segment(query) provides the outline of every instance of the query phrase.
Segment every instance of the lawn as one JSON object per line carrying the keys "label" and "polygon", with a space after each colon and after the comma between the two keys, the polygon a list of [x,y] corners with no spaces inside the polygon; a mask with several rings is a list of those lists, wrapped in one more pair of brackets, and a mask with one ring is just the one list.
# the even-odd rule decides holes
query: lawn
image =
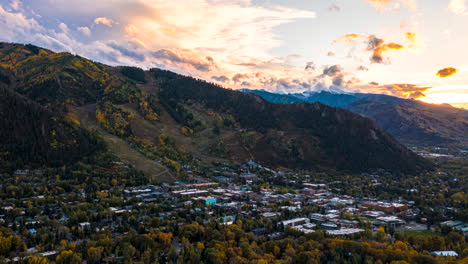
{"label": "lawn", "polygon": [[438,234],[433,231],[429,230],[411,230],[407,231],[399,231],[396,233],[405,234],[409,236],[427,236],[436,235]]}

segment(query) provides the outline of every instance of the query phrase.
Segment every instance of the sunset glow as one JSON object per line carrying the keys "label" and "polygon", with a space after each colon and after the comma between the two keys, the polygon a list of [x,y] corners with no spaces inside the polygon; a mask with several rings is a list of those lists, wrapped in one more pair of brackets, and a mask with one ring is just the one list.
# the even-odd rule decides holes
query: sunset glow
{"label": "sunset glow", "polygon": [[201,78],[231,88],[263,89],[275,92],[297,92],[334,89],[388,94],[433,103],[446,103],[467,107],[468,67],[468,37],[465,33],[468,20],[465,0],[349,0],[310,1],[262,0],[92,0],[73,1],[65,0],[0,0],[0,41],[30,43],[57,51],[66,51],[112,65],[131,65],[145,68],[158,67]]}

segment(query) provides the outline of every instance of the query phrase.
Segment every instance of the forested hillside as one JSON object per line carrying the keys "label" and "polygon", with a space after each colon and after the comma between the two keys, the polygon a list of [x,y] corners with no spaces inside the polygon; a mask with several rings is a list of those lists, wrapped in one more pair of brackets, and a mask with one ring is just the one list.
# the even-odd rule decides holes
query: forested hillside
{"label": "forested hillside", "polygon": [[[132,67],[110,67],[67,53],[56,53],[33,46],[2,43],[0,47],[0,65],[5,92],[10,93],[13,97],[24,96],[22,104],[9,103],[3,107],[14,109],[10,104],[22,110],[32,108],[50,114],[56,128],[46,126],[45,133],[35,122],[45,122],[48,118],[25,115],[23,119],[13,117],[11,113],[5,118],[33,126],[23,128],[17,124],[4,124],[11,128],[5,132],[8,139],[19,133],[30,133],[31,141],[38,152],[54,147],[63,148],[62,155],[75,143],[80,147],[73,148],[72,155],[63,155],[69,158],[87,154],[93,148],[80,132],[97,126],[104,131],[121,138],[131,147],[150,159],[160,161],[173,171],[179,171],[181,166],[194,160],[234,162],[244,162],[252,158],[273,167],[282,167],[312,169],[332,169],[356,171],[366,171],[373,168],[383,168],[388,170],[413,173],[431,167],[428,162],[407,149],[374,125],[370,120],[350,112],[317,103],[288,105],[273,104],[257,96],[227,89],[196,79],[157,69],[148,72]],[[54,159],[45,157],[46,162]],[[17,153],[17,159],[23,158]]]}
{"label": "forested hillside", "polygon": [[328,105],[345,109],[372,119],[379,127],[399,140],[404,143],[409,144],[429,146],[468,146],[468,110],[456,108],[446,104],[439,105],[425,103],[417,100],[409,99],[404,99],[392,96],[377,94],[351,93],[335,93],[323,91],[300,94],[282,94],[272,93],[260,90],[243,90],[244,92],[256,94],[271,102],[288,104],[300,102],[307,102],[311,103],[318,102]]}
{"label": "forested hillside", "polygon": [[55,115],[33,102],[3,87],[0,87],[0,131],[0,161],[4,169],[8,167],[14,168],[20,166],[32,167],[47,164],[55,166],[77,161],[84,157],[93,153],[102,147],[95,135],[93,135],[87,131],[80,128],[73,122],[62,120],[60,116]]}

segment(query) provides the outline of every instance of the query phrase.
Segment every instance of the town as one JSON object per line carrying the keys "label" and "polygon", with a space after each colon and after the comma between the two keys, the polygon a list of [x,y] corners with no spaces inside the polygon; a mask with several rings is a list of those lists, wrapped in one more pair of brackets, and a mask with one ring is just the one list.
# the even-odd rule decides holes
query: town
{"label": "town", "polygon": [[[38,254],[54,260],[59,252],[58,248],[40,246],[44,239],[62,240],[67,239],[71,245],[86,242],[91,233],[108,233],[114,238],[126,235],[134,228],[141,227],[148,230],[152,227],[157,227],[164,232],[170,226],[180,227],[196,222],[205,225],[212,223],[227,225],[243,223],[246,232],[272,239],[280,238],[292,234],[319,234],[331,237],[386,236],[407,232],[438,232],[449,229],[460,234],[461,238],[468,235],[468,224],[448,215],[436,221],[414,201],[399,197],[395,199],[380,199],[373,195],[354,196],[346,194],[343,181],[325,178],[292,171],[275,171],[252,161],[239,165],[217,164],[217,166],[203,166],[183,165],[184,182],[128,186],[120,185],[113,179],[114,188],[102,189],[90,184],[73,192],[65,192],[72,188],[62,185],[62,193],[45,193],[31,197],[21,197],[28,192],[11,185],[1,184],[4,194],[19,199],[1,199],[0,225],[10,229],[17,235],[25,238],[28,249],[17,256],[5,261],[19,262],[31,255]],[[15,177],[30,181],[31,186],[41,186],[36,180],[48,173],[43,170],[25,170],[14,171]],[[373,174],[362,174],[371,188],[380,188],[386,172],[380,171]],[[459,252],[440,247],[431,251],[433,255],[459,257]],[[127,170],[132,166],[116,161],[112,168],[119,170]],[[415,187],[406,189],[407,194],[418,193],[419,189]],[[249,225],[245,224],[251,219],[256,219]],[[175,247],[180,249],[181,245],[176,243]],[[445,208],[448,212],[454,208]]]}

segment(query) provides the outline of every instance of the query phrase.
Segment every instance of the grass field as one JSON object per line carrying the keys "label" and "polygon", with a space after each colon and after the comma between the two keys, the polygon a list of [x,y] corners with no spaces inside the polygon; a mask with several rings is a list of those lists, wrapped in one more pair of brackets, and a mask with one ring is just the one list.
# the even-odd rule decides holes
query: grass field
{"label": "grass field", "polygon": [[405,234],[409,236],[427,236],[436,235],[438,234],[433,231],[429,230],[411,230],[407,231],[399,231],[396,233]]}

